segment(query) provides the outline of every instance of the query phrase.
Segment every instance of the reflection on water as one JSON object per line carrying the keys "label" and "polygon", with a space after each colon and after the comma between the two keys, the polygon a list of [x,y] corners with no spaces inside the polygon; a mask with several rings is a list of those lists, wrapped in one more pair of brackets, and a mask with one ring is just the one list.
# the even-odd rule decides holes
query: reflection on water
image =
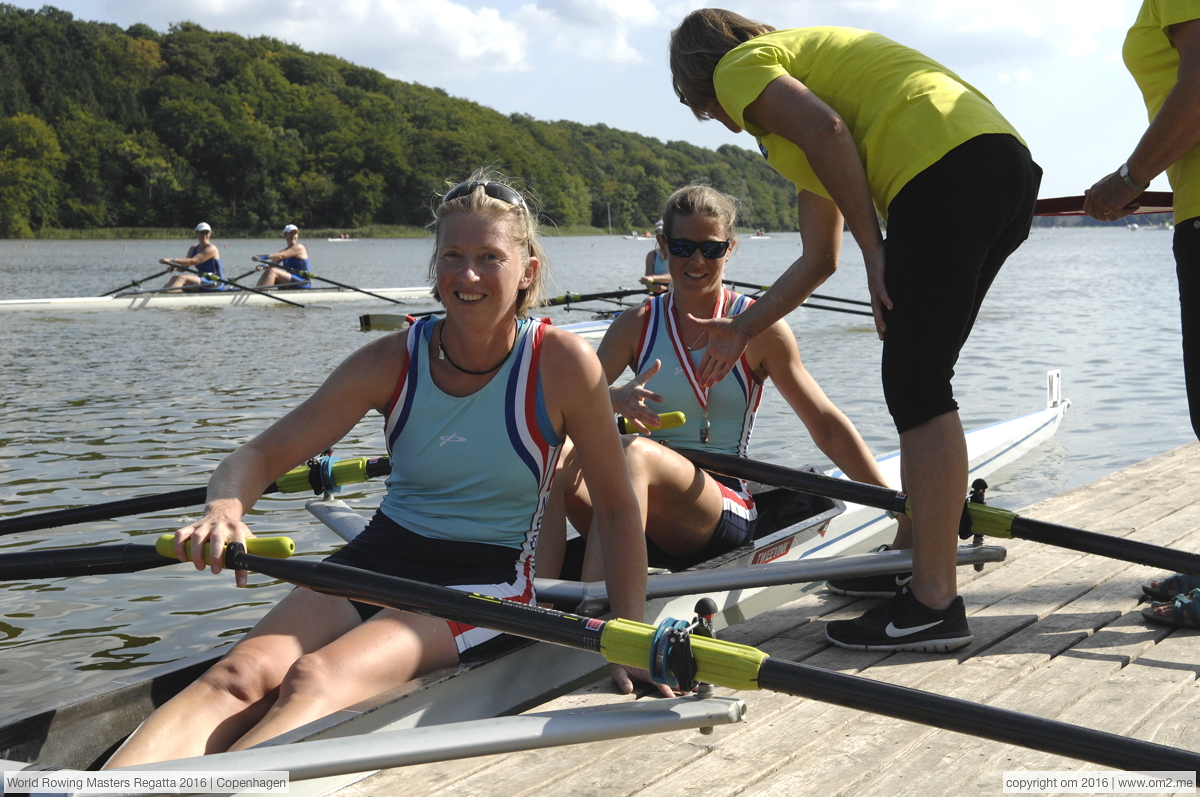
{"label": "reflection on water", "polygon": [[[344,356],[371,337],[357,332],[359,313],[395,311],[375,301],[310,311],[286,307],[0,314],[0,360],[7,388],[0,397],[0,517],[201,486],[222,457],[304,398]],[[1015,510],[1191,440],[1180,364],[1178,303],[1169,236],[1153,231],[1039,229],[1002,270],[959,365],[955,384],[965,426],[981,426],[1042,407],[1045,370],[1062,368],[1064,393],[1074,401],[1056,438],[993,479],[989,501]],[[189,564],[139,573],[0,585],[0,714],[43,705],[110,680],[124,670],[147,667],[226,643],[247,629],[290,587],[257,576],[248,590],[234,591],[231,577],[196,574]],[[0,299],[97,294],[154,271],[157,257],[183,255],[188,242],[0,242]],[[802,308],[790,317],[808,368],[877,452],[896,448],[896,436],[883,403],[878,371],[879,344],[869,319]],[[367,288],[423,284],[429,256],[427,239],[309,245],[315,272]],[[596,291],[635,284],[648,244],[609,238],[555,238],[545,242],[554,273],[551,293]],[[197,517],[198,507],[0,538],[0,552],[128,541],[146,542]],[[778,394],[768,391],[753,437],[754,456],[783,464],[826,464]],[[289,534],[303,557],[321,558],[338,545],[335,537],[303,511],[304,496],[264,498],[255,509],[252,525],[258,534]],[[798,235],[744,241],[729,270],[732,278],[770,282],[799,254]],[[860,258],[850,242],[841,269],[820,292],[850,298],[866,298]],[[360,423],[337,448],[341,457],[383,454],[378,415]],[[218,240],[228,274],[248,270],[250,255],[275,242]],[[368,509],[379,502],[381,484],[347,488],[350,503]],[[588,313],[551,310],[558,323],[589,319]]]}

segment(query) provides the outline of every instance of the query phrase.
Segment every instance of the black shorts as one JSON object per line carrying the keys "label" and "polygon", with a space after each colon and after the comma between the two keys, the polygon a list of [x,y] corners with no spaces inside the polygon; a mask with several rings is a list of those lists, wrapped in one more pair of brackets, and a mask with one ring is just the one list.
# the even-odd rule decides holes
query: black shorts
{"label": "black shorts", "polygon": [[[429,538],[406,529],[378,510],[366,528],[352,541],[324,561],[379,573],[496,597],[528,604],[534,602],[533,557],[518,549],[496,545]],[[499,632],[448,621],[460,653],[497,637]],[[365,622],[380,611],[381,607],[355,601],[350,601]]]}
{"label": "black shorts", "polygon": [[1173,246],[1176,263],[1180,297],[1185,381],[1192,426],[1195,434],[1200,438],[1200,216],[1182,222],[1175,227]]}
{"label": "black shorts", "polygon": [[673,570],[682,570],[752,542],[757,525],[757,510],[753,498],[747,491],[745,481],[705,471],[720,487],[722,494],[722,512],[713,533],[703,548],[693,554],[681,555],[668,554],[647,538],[648,561],[651,566],[667,568]]}
{"label": "black shorts", "polygon": [[958,355],[972,328],[985,295],[1006,258],[1028,237],[1042,172],[1023,145],[1010,134],[979,135],[952,150],[907,183],[890,203],[886,242],[886,288],[895,307],[883,310],[887,329],[883,348],[882,377],[885,399],[898,431],[902,432],[958,408],[950,385]]}

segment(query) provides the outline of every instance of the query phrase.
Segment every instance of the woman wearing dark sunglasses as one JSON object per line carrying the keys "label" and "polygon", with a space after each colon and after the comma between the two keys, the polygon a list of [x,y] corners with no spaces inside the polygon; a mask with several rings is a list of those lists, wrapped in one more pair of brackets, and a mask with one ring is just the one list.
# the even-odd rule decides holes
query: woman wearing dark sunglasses
{"label": "woman wearing dark sunglasses", "polygon": [[[621,552],[604,561],[616,615],[643,619],[646,570],[642,524],[611,413],[604,372],[590,346],[581,338],[527,317],[542,293],[546,258],[537,238],[537,221],[520,192],[484,174],[451,189],[436,209],[430,279],[445,308],[445,320],[428,317],[407,330],[380,338],[349,356],[308,400],[222,462],[210,480],[204,517],[176,532],[177,552],[183,560],[183,542],[210,543],[214,551],[250,535],[242,519],[268,484],[291,468],[335,444],[372,409],[382,414],[392,470],[380,510],[357,538],[329,558],[337,563],[526,603],[533,602],[533,550],[562,439],[571,436],[596,506],[597,531],[606,551]],[[296,589],[274,608],[213,668],[149,718],[107,764],[121,766],[246,748],[439,668],[456,665],[462,652],[498,636],[495,632]]]}
{"label": "woman wearing dark sunglasses", "polygon": [[[972,640],[956,585],[955,549],[967,482],[967,447],[951,385],[954,366],[989,287],[1004,261],[1027,238],[1041,174],[1020,137],[989,100],[955,74],[924,55],[870,31],[833,27],[778,29],[720,9],[703,9],[690,13],[672,34],[670,61],[675,92],[700,120],[716,119],[733,131],[753,134],[771,166],[796,184],[804,252],[754,307],[734,320],[707,323],[712,342],[699,374],[704,385],[719,381],[737,361],[747,342],[794,309],[836,269],[844,221],[862,250],[877,331],[884,342],[882,372],[885,399],[899,432],[904,486],[911,500],[915,540],[897,540],[900,545],[913,548],[915,569],[910,588],[858,619],[827,624],[827,637],[836,644],[857,649],[947,652]],[[932,210],[940,220],[934,235],[927,224]],[[887,241],[881,235],[877,213],[887,220]]]}
{"label": "woman wearing dark sunglasses", "polygon": [[[631,477],[646,518],[646,531],[653,564],[680,568],[736,548],[753,538],[757,510],[744,482],[704,472],[671,448],[687,448],[747,457],[752,426],[766,382],[769,378],[809,431],[814,442],[835,464],[854,479],[885,486],[882,474],[852,423],[827,397],[802,364],[794,334],[783,320],[752,340],[730,377],[706,389],[700,386],[696,371],[707,345],[707,332],[696,319],[734,316],[752,305],[754,301],[723,287],[725,265],[735,246],[736,200],[708,186],[690,184],[668,198],[660,243],[666,250],[674,289],[624,313],[612,324],[597,350],[610,384],[629,368],[639,376],[627,384],[609,389],[613,408],[651,436],[626,435],[624,441]],[[607,551],[587,531],[594,513],[587,487],[577,478],[580,459],[567,442],[540,543],[539,560],[547,574],[558,570],[565,533],[564,512],[589,539],[583,579],[596,580],[604,573],[598,553]],[[647,401],[664,411],[684,411],[688,423],[670,430],[656,430],[658,417]]]}

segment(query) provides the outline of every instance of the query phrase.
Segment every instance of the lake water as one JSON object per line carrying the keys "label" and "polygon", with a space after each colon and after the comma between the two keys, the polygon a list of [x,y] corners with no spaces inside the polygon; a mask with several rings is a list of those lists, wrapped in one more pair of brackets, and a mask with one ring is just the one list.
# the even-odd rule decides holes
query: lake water
{"label": "lake water", "polygon": [[[310,393],[336,364],[371,335],[357,332],[359,313],[395,311],[374,301],[333,305],[331,312],[281,307],[0,314],[0,517],[202,486],[220,459]],[[959,364],[955,390],[968,429],[1042,408],[1046,369],[1062,369],[1064,394],[1073,401],[1056,438],[992,479],[989,502],[1016,510],[1190,441],[1182,374],[1177,293],[1168,233],[1142,229],[1038,229],[1000,273]],[[246,630],[288,587],[252,577],[249,590],[181,565],[134,574],[0,585],[0,715],[44,705],[101,684],[130,669],[159,664],[227,642]],[[0,242],[0,299],[95,295],[159,270],[157,257],[184,255],[189,242],[182,241]],[[883,400],[878,375],[879,345],[869,319],[803,308],[790,315],[807,367],[878,453],[898,446]],[[429,239],[310,243],[315,272],[365,288],[423,284],[428,263]],[[548,238],[554,294],[634,286],[649,244],[614,237]],[[0,552],[151,539],[196,517],[198,508],[0,538]],[[753,455],[782,464],[827,464],[779,397],[768,391],[754,435]],[[304,496],[262,500],[251,523],[257,534],[289,533],[304,557],[320,557],[336,547],[335,537],[303,511]],[[798,234],[776,234],[765,240],[744,239],[727,272],[732,279],[769,283],[800,253]],[[850,298],[866,298],[860,255],[848,241],[842,268],[819,292]],[[379,417],[366,418],[336,449],[342,457],[384,454]],[[219,241],[227,275],[249,271],[251,254],[278,249],[279,241]],[[346,490],[350,502],[367,510],[379,502],[381,484]],[[557,322],[589,319],[588,313],[553,310]]]}

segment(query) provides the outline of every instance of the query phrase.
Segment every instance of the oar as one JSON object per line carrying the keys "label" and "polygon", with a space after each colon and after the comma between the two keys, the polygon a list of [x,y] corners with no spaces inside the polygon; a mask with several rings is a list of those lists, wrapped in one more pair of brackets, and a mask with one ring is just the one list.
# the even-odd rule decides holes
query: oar
{"label": "oar", "polygon": [[[180,563],[173,553],[174,534],[164,534],[157,539],[154,545],[132,543],[89,547],[77,547],[28,551],[0,555],[0,582],[134,572]],[[248,550],[259,557],[286,558],[295,551],[294,541],[287,537],[248,538]],[[204,547],[204,560],[209,561],[208,543]]]}
{"label": "oar", "polygon": [[680,639],[677,620],[667,620],[658,628],[642,623],[619,619],[605,621],[383,575],[336,564],[273,560],[247,554],[236,543],[226,548],[225,567],[252,570],[324,593],[491,629],[554,644],[601,653],[609,662],[653,670],[655,662],[669,662],[667,674],[685,685],[697,680],[739,690],[763,689],[821,701],[1131,771],[1158,770],[1190,771],[1200,769],[1200,754],[1084,728],[1052,720],[774,658],[755,648],[696,635]]}
{"label": "oar", "polygon": [[[256,273],[260,269],[256,268],[239,275],[236,277],[232,278],[231,282],[237,282],[244,278]],[[239,288],[244,287],[239,285]]]}
{"label": "oar", "polygon": [[[1083,208],[1085,200],[1084,196],[1042,198],[1036,201],[1034,215],[1043,216],[1064,216],[1085,215]],[[1173,208],[1173,192],[1145,192],[1134,200],[1140,207],[1129,215],[1135,215],[1170,212]]]}
{"label": "oar", "polygon": [[234,287],[240,290],[259,294],[283,303],[304,309],[318,309],[331,310],[328,306],[315,304],[305,305],[289,300],[270,292],[238,284],[230,280],[208,273],[203,274],[191,268],[182,268],[181,271],[185,271],[209,280]]}
{"label": "oar", "polygon": [[403,315],[395,314],[365,314],[360,316],[360,331],[401,331],[406,329],[419,318],[428,316],[444,314],[445,310],[435,310]]}
{"label": "oar", "polygon": [[334,285],[341,288],[357,292],[388,302],[396,304],[404,304],[404,302],[399,300],[388,297],[363,289],[316,275],[308,271],[298,271],[297,274],[308,279],[313,279]]}
{"label": "oar", "polygon": [[117,293],[126,289],[140,286],[144,282],[158,277],[168,273],[172,270],[169,268],[164,270],[140,279],[136,279],[129,283],[116,289],[101,294],[101,296],[106,296]]}
{"label": "oar", "polygon": [[628,296],[649,293],[648,288],[643,287],[635,289],[621,289],[591,294],[570,293],[544,300],[541,306],[548,306],[567,305],[580,302],[607,299],[618,299]]}
{"label": "oar", "polygon": [[[1004,509],[968,502],[965,511],[969,516],[971,533],[1002,538],[1019,538],[1082,552],[1173,571],[1200,574],[1200,555],[1192,553],[1023,517]],[[809,494],[863,505],[898,513],[907,512],[906,497],[887,488],[830,477],[730,455],[678,448],[677,452],[701,468],[732,477],[751,480]]]}
{"label": "oar", "polygon": [[[200,487],[160,494],[28,515],[0,520],[0,536],[31,531],[203,504],[206,499],[207,487]],[[390,473],[391,463],[389,457],[373,458],[362,457],[334,462],[327,460],[293,469],[267,488],[263,494],[279,492],[296,493],[311,489],[317,494],[336,491],[339,486],[361,482]]]}
{"label": "oar", "polygon": [[[819,309],[866,316],[873,316],[872,312],[814,304],[806,300],[801,306],[813,309]],[[854,300],[813,293],[815,294],[810,294],[810,299],[870,307],[870,302],[859,300]],[[745,288],[757,291],[767,291],[772,286],[749,283],[734,280],[724,279],[723,283],[738,287]]]}

